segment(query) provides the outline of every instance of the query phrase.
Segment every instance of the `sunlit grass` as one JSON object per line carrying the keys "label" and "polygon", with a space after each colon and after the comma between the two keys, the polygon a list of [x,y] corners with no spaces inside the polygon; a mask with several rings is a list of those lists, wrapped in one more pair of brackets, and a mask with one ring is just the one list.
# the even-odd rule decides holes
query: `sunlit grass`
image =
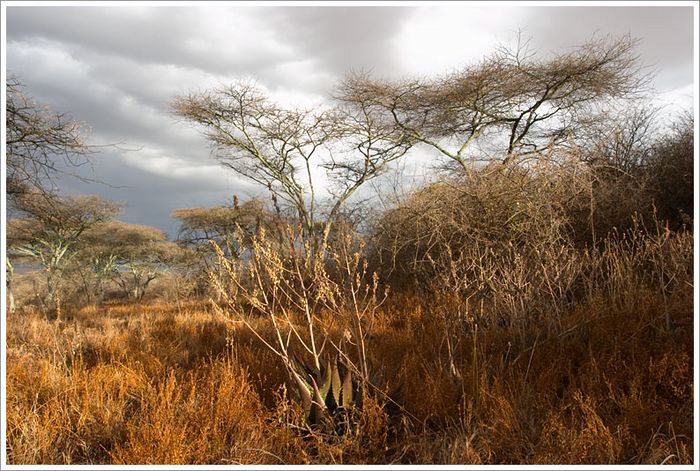
{"label": "sunlit grass", "polygon": [[[299,407],[286,390],[283,370],[274,357],[245,326],[209,310],[205,304],[195,302],[182,306],[160,302],[92,307],[67,312],[65,321],[48,321],[36,310],[8,317],[7,408],[8,459],[12,463],[208,463],[229,464],[246,463],[690,463],[692,459],[692,288],[679,288],[667,302],[674,329],[665,329],[663,296],[645,287],[625,294],[626,303],[613,303],[601,296],[566,312],[560,332],[549,332],[546,322],[532,323],[525,329],[494,326],[475,332],[465,330],[453,352],[457,377],[448,369],[444,333],[409,296],[394,295],[382,309],[368,343],[369,363],[381,368],[392,399],[378,395],[363,402],[359,425],[352,434],[329,436],[304,429]],[[262,336],[273,335],[272,325],[264,318],[251,321]]]}

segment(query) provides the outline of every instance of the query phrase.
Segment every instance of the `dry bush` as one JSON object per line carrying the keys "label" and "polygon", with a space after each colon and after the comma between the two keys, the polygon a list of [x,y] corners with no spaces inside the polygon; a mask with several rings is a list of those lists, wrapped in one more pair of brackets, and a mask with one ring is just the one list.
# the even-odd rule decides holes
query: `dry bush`
{"label": "dry bush", "polygon": [[[599,203],[608,197],[596,193],[597,175],[589,165],[570,155],[549,154],[507,165],[495,164],[470,171],[463,179],[439,181],[415,192],[394,208],[386,212],[376,224],[372,240],[373,267],[398,290],[423,292],[431,309],[448,330],[458,329],[471,319],[482,326],[486,323],[506,324],[528,322],[544,316],[552,328],[559,329],[558,317],[575,304],[604,292],[616,299],[642,284],[664,284],[663,294],[673,285],[692,280],[692,255],[686,234],[671,232],[654,214],[641,215],[628,208],[622,210],[625,214],[619,217],[599,212]],[[594,245],[591,236],[603,227],[599,217],[605,221],[607,234]],[[442,300],[437,303],[430,303],[435,294]],[[623,201],[613,205],[624,207]]]}
{"label": "dry bush", "polygon": [[[533,249],[537,247],[560,242],[565,230],[563,208],[559,207],[550,190],[550,183],[562,185],[564,181],[550,182],[546,175],[514,165],[492,164],[481,169],[474,170],[461,179],[439,181],[418,191],[397,207],[386,212],[377,225],[373,238],[379,266],[388,267],[391,271],[384,270],[383,276],[395,275],[411,277],[422,283],[440,273],[454,277],[453,283],[466,282],[464,273],[450,273],[457,269],[469,272],[474,261],[471,257],[492,252],[499,253],[514,245]],[[463,253],[472,250],[477,253]]]}
{"label": "dry bush", "polygon": [[580,175],[585,165],[541,155],[536,158],[507,165],[495,164],[471,171],[460,180],[440,181],[416,192],[396,208],[388,211],[377,224],[373,240],[374,266],[400,290],[415,289],[424,293],[427,301],[436,296],[441,299],[429,309],[447,332],[461,333],[471,322],[481,325],[529,322],[545,315],[552,320],[571,305],[581,262],[579,254],[571,242],[566,203],[570,198],[586,191],[586,181]]}
{"label": "dry bush", "polygon": [[[335,251],[318,250],[308,242],[297,242],[293,226],[286,229],[289,242],[286,250],[280,250],[263,229],[251,238],[250,260],[230,260],[219,246],[213,243],[218,255],[218,269],[212,270],[212,282],[225,302],[224,307],[226,314],[243,323],[280,361],[287,373],[286,382],[302,405],[307,422],[312,426],[319,426],[341,435],[356,429],[362,419],[356,413],[380,386],[377,371],[371,371],[365,346],[376,311],[383,300],[377,298],[378,278],[367,273],[367,265],[359,251],[353,251],[354,245],[350,238]],[[272,336],[267,337],[250,321],[253,316],[265,316],[273,326]]]}
{"label": "dry bush", "polygon": [[650,156],[645,163],[650,181],[650,189],[661,219],[669,221],[670,226],[675,230],[684,226],[691,227],[694,214],[694,203],[696,196],[694,192],[694,137],[693,118],[692,113],[688,112],[672,124],[672,132],[656,141]]}
{"label": "dry bush", "polygon": [[620,110],[609,118],[596,124],[587,130],[588,137],[584,137],[571,152],[587,165],[585,178],[589,181],[590,191],[582,193],[567,204],[569,218],[575,243],[579,246],[590,245],[602,240],[612,231],[625,231],[635,225],[635,218],[651,224],[657,218],[677,231],[692,226],[693,210],[693,114],[686,111],[666,128],[660,122],[657,109],[641,102],[636,105]]}

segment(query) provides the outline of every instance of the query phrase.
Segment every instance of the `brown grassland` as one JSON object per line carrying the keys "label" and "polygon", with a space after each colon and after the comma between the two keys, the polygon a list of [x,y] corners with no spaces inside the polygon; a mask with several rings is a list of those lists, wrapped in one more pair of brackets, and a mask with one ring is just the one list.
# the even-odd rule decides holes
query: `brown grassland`
{"label": "brown grassland", "polygon": [[[376,311],[366,343],[367,363],[384,377],[380,388],[367,389],[353,417],[353,425],[343,430],[305,426],[304,413],[286,385],[284,366],[262,340],[274,341],[275,329],[268,316],[252,316],[244,322],[206,300],[169,302],[160,298],[139,303],[112,302],[80,308],[63,305],[60,320],[52,319],[30,307],[7,316],[7,450],[9,463],[196,464],[423,463],[565,463],[690,464],[693,458],[693,321],[692,234],[681,232],[649,239],[643,250],[616,250],[612,241],[596,266],[607,275],[555,316],[539,315],[523,324],[483,323],[478,329],[468,321],[448,326],[438,312],[462,312],[447,296],[424,297],[396,289]],[[342,336],[334,317],[319,315],[318,329],[334,339]],[[473,308],[488,318],[488,303]]]}

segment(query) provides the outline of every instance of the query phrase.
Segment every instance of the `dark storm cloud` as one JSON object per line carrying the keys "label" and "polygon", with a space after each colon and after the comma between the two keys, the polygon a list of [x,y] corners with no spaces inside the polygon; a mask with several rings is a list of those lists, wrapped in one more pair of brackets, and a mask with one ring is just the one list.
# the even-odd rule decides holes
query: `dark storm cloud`
{"label": "dark storm cloud", "polygon": [[[38,14],[37,7],[8,7],[7,41],[35,41],[42,38],[54,43],[62,43],[79,57],[90,60],[95,54],[131,65],[116,75],[128,76],[140,66],[162,65],[199,70],[224,77],[251,76],[274,87],[288,85],[303,87],[309,76],[322,75],[314,85],[327,87],[349,70],[371,68],[382,72],[398,70],[401,66],[394,60],[392,37],[413,9],[402,7],[278,7],[238,8],[229,6],[191,7],[98,7],[53,7],[50,14]],[[287,70],[284,65],[306,60],[306,69]]]}
{"label": "dark storm cloud", "polygon": [[[59,8],[11,7],[8,11],[8,58],[10,69],[29,85],[32,93],[59,109],[69,109],[76,117],[91,124],[99,135],[118,140],[141,141],[145,137],[156,140],[175,124],[167,104],[176,95],[245,77],[253,77],[271,90],[290,88],[323,95],[347,69],[391,64],[392,51],[389,40],[399,21],[408,11],[403,8],[263,8],[249,9],[217,7],[169,8],[63,7]],[[360,40],[352,39],[360,27],[365,29]],[[141,114],[134,111],[135,102],[142,109]],[[184,145],[175,138],[179,150]],[[220,19],[212,29],[213,18]],[[164,127],[166,117],[172,121]],[[162,136],[169,142],[173,136]],[[201,145],[190,150],[201,151]],[[50,57],[51,48],[56,54]]]}
{"label": "dark storm cloud", "polygon": [[286,42],[290,41],[300,53],[315,57],[318,66],[327,71],[336,79],[353,70],[370,69],[381,74],[393,74],[401,70],[401,65],[396,58],[396,45],[393,40],[399,29],[416,9],[406,7],[303,7],[276,9],[270,17]]}
{"label": "dark storm cloud", "polygon": [[[80,169],[80,173],[83,177],[96,179],[92,181],[84,181],[65,175],[59,177],[56,183],[65,194],[96,194],[109,199],[125,203],[125,207],[119,219],[132,223],[154,226],[164,230],[172,237],[177,236],[178,224],[169,215],[174,209],[186,207],[196,207],[217,205],[229,202],[235,193],[243,199],[260,195],[259,190],[244,182],[237,181],[233,175],[220,172],[218,169],[208,172],[212,177],[194,172],[179,178],[155,178],[153,173],[128,165],[121,154],[108,151],[92,159],[91,165]],[[60,166],[67,173],[75,172],[74,168]],[[109,182],[100,179],[105,176],[109,176]]]}
{"label": "dark storm cloud", "polygon": [[[42,63],[35,63],[36,70],[30,64],[19,68],[18,75],[25,83],[27,90],[38,102],[47,103],[55,110],[70,110],[71,116],[77,120],[88,124],[91,131],[89,136],[92,143],[102,145],[112,143],[120,143],[124,148],[137,149],[144,147],[158,148],[182,159],[204,163],[210,163],[209,148],[204,139],[192,128],[178,121],[169,112],[167,103],[174,95],[158,100],[143,100],[113,82],[110,74],[92,74],[88,76],[72,76],[57,80],[53,74],[41,73]],[[133,72],[138,75],[138,68]]]}
{"label": "dark storm cloud", "polygon": [[245,35],[240,32],[256,32],[264,29],[259,17],[242,14],[246,9],[226,9],[228,14],[213,32],[211,22],[220,10],[209,7],[113,7],[94,6],[90,7],[65,7],[44,9],[45,15],[35,7],[8,7],[7,35],[10,40],[45,38],[51,40],[70,44],[80,50],[93,51],[103,55],[122,57],[147,64],[172,64],[218,74],[258,74],[283,60],[289,60],[293,52],[276,42],[272,35]]}

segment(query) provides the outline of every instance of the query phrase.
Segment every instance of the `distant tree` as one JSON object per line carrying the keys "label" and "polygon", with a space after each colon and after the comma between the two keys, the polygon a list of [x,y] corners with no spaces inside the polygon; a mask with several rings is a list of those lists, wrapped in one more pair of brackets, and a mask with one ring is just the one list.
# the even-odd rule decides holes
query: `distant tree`
{"label": "distant tree", "polygon": [[25,192],[15,198],[16,209],[22,217],[9,220],[7,228],[7,241],[9,252],[17,256],[23,256],[35,263],[39,263],[44,269],[47,293],[43,301],[46,309],[56,308],[56,296],[61,286],[64,271],[77,252],[78,243],[85,232],[96,225],[112,219],[120,210],[120,204],[94,196],[72,197],[63,197],[43,192]]}
{"label": "distant tree", "polygon": [[172,244],[170,252],[165,260],[168,266],[168,271],[172,276],[169,280],[169,292],[174,295],[178,308],[178,312],[181,312],[181,300],[199,296],[207,293],[209,286],[209,278],[203,268],[202,259],[201,254],[197,252],[194,248],[177,244]]}
{"label": "distant tree", "polygon": [[95,225],[84,233],[78,245],[74,264],[83,285],[83,289],[89,302],[101,302],[104,298],[108,282],[113,281],[117,283],[127,297],[138,300],[143,298],[150,283],[181,259],[183,250],[167,240],[166,233],[156,228],[113,220]]}
{"label": "distant tree", "polygon": [[101,245],[94,245],[89,241],[84,249],[80,250],[76,255],[73,266],[74,271],[82,283],[82,290],[88,303],[101,303],[105,296],[107,283],[115,277],[118,272],[118,268],[116,255],[112,253],[112,247]]}
{"label": "distant tree", "polygon": [[85,232],[81,238],[75,259],[75,268],[83,285],[83,290],[88,302],[100,302],[104,299],[107,283],[117,277],[119,270],[119,258],[120,246],[124,238],[124,223],[117,221],[108,221],[96,225]]}
{"label": "distant tree", "polygon": [[366,74],[351,75],[343,83],[339,91],[339,99],[353,102],[361,98],[371,101],[373,107],[382,109],[385,123],[396,126],[411,138],[435,148],[453,164],[466,171],[474,154],[470,154],[477,142],[499,143],[500,148],[489,148],[488,161],[500,154],[506,162],[515,155],[539,150],[547,146],[565,143],[575,137],[579,130],[602,116],[607,106],[617,100],[634,96],[644,85],[645,77],[641,75],[637,57],[633,53],[635,43],[628,36],[616,40],[604,39],[591,41],[572,51],[541,59],[519,41],[515,48],[502,47],[481,62],[445,76],[423,80],[387,81],[373,79]]}
{"label": "distant tree", "polygon": [[193,248],[204,256],[214,254],[210,241],[215,241],[224,252],[227,257],[234,259],[240,257],[250,239],[261,228],[274,232],[280,222],[280,218],[266,209],[262,201],[253,198],[239,205],[238,198],[234,196],[232,204],[206,208],[181,208],[173,211],[170,216],[180,221],[180,227],[178,239],[183,245]]}
{"label": "distant tree", "polygon": [[[301,233],[314,252],[324,247],[330,234],[331,227],[348,198],[360,187],[386,169],[389,163],[403,156],[413,143],[404,132],[379,120],[373,102],[361,96],[325,111],[286,109],[273,103],[256,87],[243,83],[206,92],[176,98],[172,106],[176,114],[203,128],[206,136],[211,142],[216,156],[223,165],[266,188],[270,192],[274,208],[280,215],[285,206],[292,208],[302,229]],[[325,203],[325,212],[317,191],[319,182],[313,176],[316,165],[324,168],[335,186]]]}
{"label": "distant tree", "polygon": [[[221,269],[217,261],[217,253],[212,243],[216,243],[228,260],[237,260],[244,256],[244,252],[250,249],[253,237],[264,229],[271,240],[275,241],[277,247],[283,248],[285,236],[285,219],[267,209],[261,200],[251,199],[240,204],[237,195],[230,204],[205,208],[181,208],[173,211],[170,216],[180,221],[178,243],[185,250],[174,262],[173,268],[178,272],[177,283],[188,280],[194,285],[193,291],[200,293],[206,292],[210,274]],[[189,250],[196,254],[196,264],[189,256]]]}
{"label": "distant tree", "polygon": [[106,246],[103,252],[114,258],[116,269],[116,276],[117,282],[127,297],[138,300],[143,298],[150,283],[158,277],[163,271],[167,270],[170,259],[178,249],[174,243],[168,241],[165,233],[159,229],[153,227],[126,223],[119,221],[114,221],[100,227],[93,236]]}

